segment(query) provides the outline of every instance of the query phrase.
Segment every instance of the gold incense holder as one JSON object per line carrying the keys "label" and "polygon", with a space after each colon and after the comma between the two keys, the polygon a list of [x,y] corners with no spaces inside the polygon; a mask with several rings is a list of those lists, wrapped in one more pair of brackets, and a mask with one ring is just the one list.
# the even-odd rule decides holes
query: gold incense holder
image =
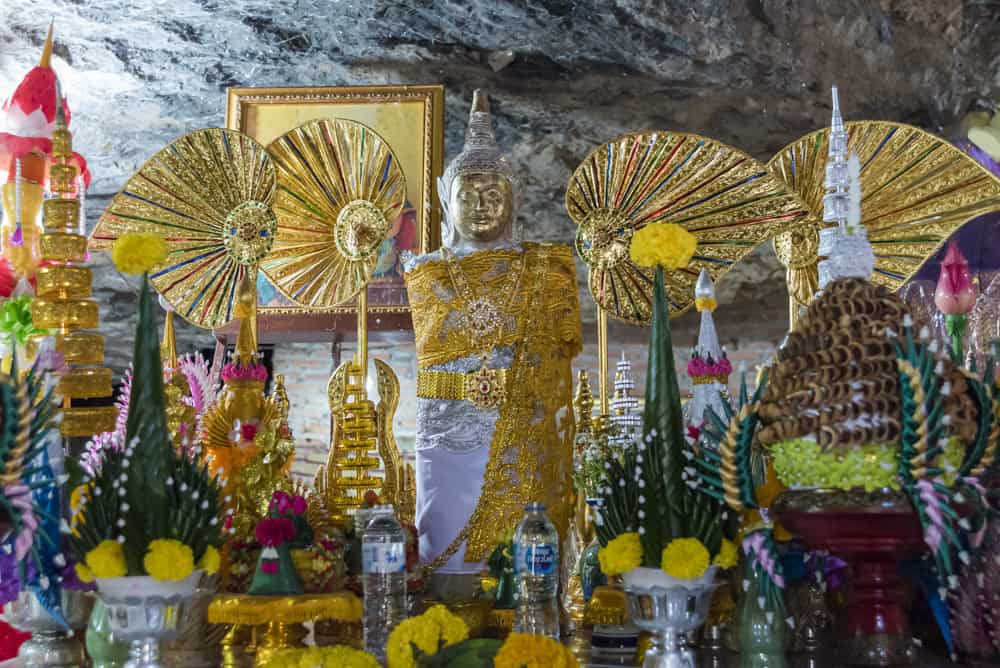
{"label": "gold incense holder", "polygon": [[[208,607],[207,621],[212,624],[229,624],[257,628],[254,666],[261,667],[267,666],[277,651],[302,648],[307,632],[302,625],[306,622],[341,622],[345,624],[355,624],[361,620],[363,609],[360,599],[350,592],[343,591],[329,594],[314,594],[288,596],[218,595]],[[224,641],[226,645],[224,655],[230,657],[242,654],[231,633]],[[249,633],[241,636],[249,639]]]}

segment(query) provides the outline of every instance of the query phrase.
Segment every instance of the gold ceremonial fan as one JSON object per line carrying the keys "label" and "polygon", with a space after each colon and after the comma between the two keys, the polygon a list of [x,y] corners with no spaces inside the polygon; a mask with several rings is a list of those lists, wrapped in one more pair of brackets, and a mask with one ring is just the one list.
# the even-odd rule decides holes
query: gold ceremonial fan
{"label": "gold ceremonial fan", "polygon": [[633,233],[651,223],[676,223],[697,237],[698,246],[688,266],[665,277],[672,313],[677,316],[693,304],[695,283],[702,268],[706,268],[716,281],[752,249],[804,219],[809,214],[797,197],[779,180],[769,175],[764,165],[742,152],[707,137],[684,133],[652,132],[623,135],[598,147],[576,169],[567,187],[566,206],[571,219],[578,225],[576,249],[590,269],[589,288],[600,309],[625,322],[644,324],[650,319],[653,271],[633,264],[628,250]]}
{"label": "gold ceremonial fan", "polygon": [[[892,122],[876,121],[845,124],[848,135],[847,150],[858,154],[861,166],[862,219],[875,254],[876,263],[872,280],[897,291],[943,243],[956,230],[974,217],[1000,208],[1000,181],[963,152],[943,139],[914,127]],[[798,194],[812,213],[794,229],[776,238],[775,246],[778,256],[789,270],[790,293],[799,304],[806,305],[814,295],[817,271],[818,231],[822,226],[825,171],[828,157],[829,127],[804,136],[783,149],[769,161],[768,170]]]}
{"label": "gold ceremonial fan", "polygon": [[232,320],[238,286],[247,272],[256,272],[256,264],[272,248],[277,221],[271,208],[276,186],[276,171],[263,146],[244,134],[226,129],[203,129],[185,135],[157,153],[127,182],[99,219],[91,238],[92,249],[109,249],[116,238],[127,233],[155,233],[166,240],[169,250],[167,262],[151,276],[152,283],[179,315],[198,327],[215,328]]}
{"label": "gold ceremonial fan", "polygon": [[274,249],[261,263],[261,268],[279,291],[301,305],[314,308],[334,307],[352,298],[366,285],[374,270],[380,246],[386,239],[393,223],[403,212],[406,190],[402,168],[386,141],[366,125],[344,119],[325,119],[305,124],[276,139],[267,149],[277,168],[279,187],[275,207],[278,223]]}

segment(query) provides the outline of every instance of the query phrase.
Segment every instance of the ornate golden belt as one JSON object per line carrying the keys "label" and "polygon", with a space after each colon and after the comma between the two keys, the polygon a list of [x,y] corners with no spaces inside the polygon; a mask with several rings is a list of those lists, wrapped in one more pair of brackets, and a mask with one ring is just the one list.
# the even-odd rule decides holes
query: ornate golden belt
{"label": "ornate golden belt", "polygon": [[507,370],[503,369],[492,369],[484,366],[476,371],[470,372],[455,372],[419,370],[417,380],[417,396],[421,398],[445,400],[468,401],[480,409],[498,408],[506,397]]}

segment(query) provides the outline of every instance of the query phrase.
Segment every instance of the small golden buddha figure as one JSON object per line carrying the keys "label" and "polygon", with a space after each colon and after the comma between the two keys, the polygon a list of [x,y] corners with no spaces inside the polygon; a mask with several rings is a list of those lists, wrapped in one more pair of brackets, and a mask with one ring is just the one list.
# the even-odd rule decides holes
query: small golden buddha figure
{"label": "small golden buddha figure", "polygon": [[517,213],[517,187],[513,169],[495,142],[486,94],[475,91],[464,150],[451,162],[439,184],[440,199],[445,210],[446,243],[442,250],[412,258],[406,264],[406,280],[414,325],[418,363],[418,404],[416,446],[416,517],[422,560],[441,575],[474,575],[495,547],[497,531],[513,529],[523,516],[524,503],[540,500],[565,539],[572,507],[573,426],[571,361],[582,347],[576,275],[569,247],[521,241]]}
{"label": "small golden buddha figure", "polygon": [[258,360],[256,330],[256,296],[251,279],[245,279],[238,293],[236,317],[240,319],[240,328],[232,360],[222,368],[223,387],[215,403],[206,413],[202,422],[202,441],[205,456],[213,471],[223,470],[227,494],[233,496],[234,522],[237,535],[251,531],[256,520],[264,516],[272,493],[287,476],[294,451],[294,442],[287,426],[287,404],[282,400],[283,384],[277,395],[266,396],[265,389],[268,373],[266,367]]}

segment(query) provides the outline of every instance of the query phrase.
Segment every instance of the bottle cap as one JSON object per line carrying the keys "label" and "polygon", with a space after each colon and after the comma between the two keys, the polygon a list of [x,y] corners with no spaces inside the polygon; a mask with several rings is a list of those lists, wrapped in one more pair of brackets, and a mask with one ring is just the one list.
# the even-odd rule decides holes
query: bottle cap
{"label": "bottle cap", "polygon": [[524,508],[525,512],[545,512],[546,508],[545,504],[541,502],[536,501],[532,501],[527,503]]}

